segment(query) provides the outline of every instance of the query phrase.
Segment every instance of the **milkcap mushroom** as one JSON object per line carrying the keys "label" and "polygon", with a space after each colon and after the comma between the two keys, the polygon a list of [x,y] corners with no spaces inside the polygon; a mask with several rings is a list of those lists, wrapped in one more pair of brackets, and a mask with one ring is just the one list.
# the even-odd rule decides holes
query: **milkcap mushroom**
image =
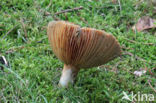
{"label": "milkcap mushroom", "polygon": [[58,58],[58,59],[64,63],[62,74],[60,79],[59,84],[64,87],[67,87],[69,83],[73,83],[75,78],[77,74],[81,68],[85,69],[102,65],[112,60],[121,54],[121,50],[120,46],[118,42],[113,35],[109,34],[104,31],[91,28],[84,27],[82,28],[78,25],[71,23],[63,21],[53,21],[48,24],[47,32],[49,41],[52,48],[53,52]]}

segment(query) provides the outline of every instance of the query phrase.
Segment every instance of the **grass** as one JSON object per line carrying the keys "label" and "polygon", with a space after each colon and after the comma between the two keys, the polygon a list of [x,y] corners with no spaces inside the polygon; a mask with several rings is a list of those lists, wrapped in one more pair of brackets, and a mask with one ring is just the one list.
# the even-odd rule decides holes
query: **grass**
{"label": "grass", "polygon": [[[49,0],[40,0],[36,1],[30,0],[0,0],[0,54],[5,56],[9,63],[9,67],[4,67],[4,71],[0,70],[0,103],[15,103],[19,102],[24,103],[74,103],[114,103],[118,102],[129,103],[129,100],[122,100],[124,90],[129,96],[133,91],[136,95],[139,92],[143,94],[153,94],[156,100],[156,94],[149,84],[148,80],[150,80],[150,84],[156,89],[156,68],[156,49],[155,45],[147,45],[144,43],[156,43],[156,30],[154,29],[142,32],[133,32],[131,28],[141,16],[149,16],[153,18],[156,18],[153,7],[146,2],[140,2],[137,0],[120,0],[121,4],[121,11],[119,5],[111,3],[111,0],[80,0],[82,1],[72,0],[51,0],[51,5]],[[90,27],[105,30],[105,31],[113,34],[124,48],[123,53],[127,52],[133,55],[123,55],[122,59],[118,58],[105,65],[85,70],[82,69],[78,75],[77,80],[74,86],[69,85],[69,88],[62,88],[58,87],[58,83],[63,65],[56,57],[53,53],[48,42],[46,31],[46,27],[49,22],[54,20],[54,13],[71,8],[79,7],[81,6],[85,7],[82,10],[64,13],[56,16],[58,18],[62,20],[66,20],[82,26]],[[133,73],[134,71],[147,68],[147,73],[139,77],[135,76]],[[46,11],[50,13],[50,15],[45,15]],[[135,41],[134,44],[131,40]]]}

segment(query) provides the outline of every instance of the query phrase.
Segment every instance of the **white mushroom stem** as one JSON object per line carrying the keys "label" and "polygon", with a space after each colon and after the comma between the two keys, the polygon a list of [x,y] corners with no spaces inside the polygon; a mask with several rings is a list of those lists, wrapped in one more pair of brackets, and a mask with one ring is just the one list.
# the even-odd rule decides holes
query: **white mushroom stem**
{"label": "white mushroom stem", "polygon": [[79,71],[80,70],[71,65],[68,65],[64,64],[64,66],[61,77],[59,82],[60,86],[65,87],[67,87],[69,83],[72,83],[73,85],[76,75],[77,77],[77,74]]}

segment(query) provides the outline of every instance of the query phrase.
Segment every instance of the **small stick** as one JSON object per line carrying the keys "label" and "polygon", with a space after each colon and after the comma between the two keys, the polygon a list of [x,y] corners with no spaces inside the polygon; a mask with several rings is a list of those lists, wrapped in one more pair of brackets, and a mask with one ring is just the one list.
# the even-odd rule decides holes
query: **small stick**
{"label": "small stick", "polygon": [[50,0],[50,2],[46,9],[48,9],[52,4],[52,0]]}
{"label": "small stick", "polygon": [[133,50],[133,48],[129,48],[124,46],[121,46],[122,49]]}
{"label": "small stick", "polygon": [[54,20],[59,21],[57,20],[61,20],[57,17],[55,16],[57,15],[53,15]]}
{"label": "small stick", "polygon": [[79,7],[77,7],[72,9],[68,9],[58,12],[55,13],[55,15],[57,15],[68,12],[76,11],[84,8],[81,6]]}
{"label": "small stick", "polygon": [[120,0],[118,0],[119,5],[120,9],[121,12],[122,9]]}
{"label": "small stick", "polygon": [[136,41],[125,38],[123,38],[129,42],[134,43],[138,43]]}
{"label": "small stick", "polygon": [[84,18],[80,17],[80,21],[81,20],[88,25],[88,23],[87,20],[86,22]]}
{"label": "small stick", "polygon": [[123,61],[119,61],[119,63],[118,61],[112,69],[113,72],[117,73],[118,68],[117,70],[118,65]]}
{"label": "small stick", "polygon": [[[135,55],[129,52],[124,52],[126,53],[122,55],[128,55],[133,56]],[[136,55],[135,54],[136,59],[144,61],[147,61],[143,59]]]}
{"label": "small stick", "polygon": [[[44,16],[48,16],[52,14],[46,11],[44,12]],[[51,16],[55,19],[53,20],[59,21],[57,20],[61,20],[57,17],[56,16],[56,15]]]}
{"label": "small stick", "polygon": [[[128,55],[132,57],[134,56],[137,60],[142,60],[140,61],[148,62],[146,60],[140,57],[129,52],[125,52],[125,53],[121,55],[123,56],[124,55]],[[151,64],[153,63],[149,61],[148,63]]]}
{"label": "small stick", "polygon": [[156,44],[152,43],[142,43],[145,45],[156,45]]}
{"label": "small stick", "polygon": [[28,40],[28,38],[26,28],[22,18],[20,18],[20,21],[24,30],[26,40]]}
{"label": "small stick", "polygon": [[125,38],[123,38],[129,42],[134,43],[140,43],[146,45],[156,45],[156,44],[152,43],[146,43],[136,42],[136,41]]}
{"label": "small stick", "polygon": [[156,92],[155,88],[151,85],[150,80],[148,80],[148,83],[152,90],[156,93]]}
{"label": "small stick", "polygon": [[3,37],[3,39],[15,29],[18,25],[16,25],[6,33]]}
{"label": "small stick", "polygon": [[44,40],[48,38],[46,37],[44,38],[43,38],[39,41],[36,42],[38,43],[42,43],[43,39]]}
{"label": "small stick", "polygon": [[16,50],[26,48],[24,46],[20,46],[20,47],[10,49],[5,52],[7,54],[15,52]]}

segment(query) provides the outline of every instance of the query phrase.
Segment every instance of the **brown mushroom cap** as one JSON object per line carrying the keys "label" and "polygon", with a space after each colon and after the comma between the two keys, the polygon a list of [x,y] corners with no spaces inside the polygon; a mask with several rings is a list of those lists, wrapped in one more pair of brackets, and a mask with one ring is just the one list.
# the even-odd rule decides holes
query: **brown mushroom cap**
{"label": "brown mushroom cap", "polygon": [[47,31],[48,32],[48,36],[50,43],[51,46],[55,55],[63,62],[68,65],[73,65],[74,67],[81,68],[86,68],[95,67],[106,63],[113,59],[121,54],[121,49],[119,44],[113,35],[106,33],[105,31],[93,29],[94,28],[82,28],[79,26],[68,22],[62,21],[54,21],[49,23]]}

